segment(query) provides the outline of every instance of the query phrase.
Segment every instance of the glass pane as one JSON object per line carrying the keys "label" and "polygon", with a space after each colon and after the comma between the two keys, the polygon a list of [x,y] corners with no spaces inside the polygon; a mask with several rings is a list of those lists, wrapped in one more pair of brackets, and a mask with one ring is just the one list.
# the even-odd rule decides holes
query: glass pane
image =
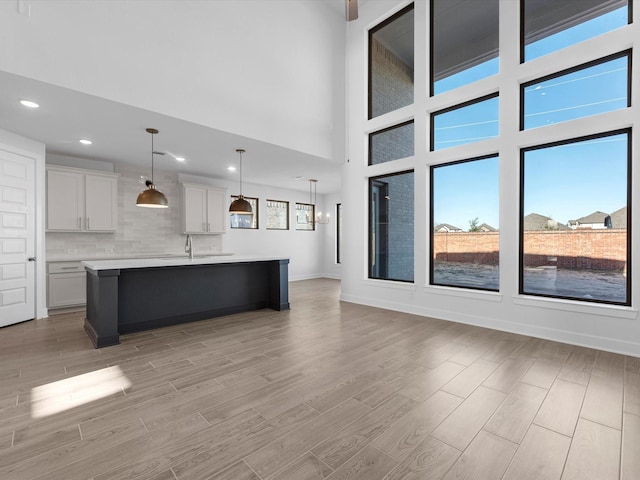
{"label": "glass pane", "polygon": [[445,0],[432,0],[431,29],[432,34],[431,45],[431,94],[435,95],[498,73],[499,69],[499,47],[498,43],[499,19],[499,0],[461,0],[457,1]]}
{"label": "glass pane", "polygon": [[607,32],[630,23],[630,9],[627,0],[566,0],[551,2],[547,0],[524,0],[523,13],[524,17],[523,26],[524,48],[523,61],[528,61]]}
{"label": "glass pane", "polygon": [[524,110],[523,128],[527,129],[547,125],[615,110],[625,108],[629,105],[628,88],[628,77],[629,55],[625,54],[616,58],[550,78],[526,84],[522,86]]}
{"label": "glass pane", "polygon": [[432,247],[431,284],[441,285],[491,290],[499,290],[499,160],[496,156],[492,157],[436,166],[431,168],[432,196]]}
{"label": "glass pane", "polygon": [[[258,229],[258,198],[244,197],[250,204],[252,209],[253,215],[233,214],[230,215],[230,224],[231,228],[248,229]],[[232,195],[231,197],[232,201],[238,198],[238,196]]]}
{"label": "glass pane", "polygon": [[432,131],[432,150],[437,150],[475,142],[490,138],[497,137],[499,133],[499,98],[495,96],[485,100],[481,100],[441,112],[433,113],[431,125]]}
{"label": "glass pane", "polygon": [[370,81],[369,104],[369,119],[414,103],[414,19],[413,6],[412,4],[369,31],[369,77]]}
{"label": "glass pane", "polygon": [[414,155],[414,123],[412,121],[397,126],[391,127],[369,135],[369,165],[373,165],[403,158],[409,157]]}
{"label": "glass pane", "polygon": [[336,263],[341,264],[342,242],[342,204],[337,204],[336,207]]}
{"label": "glass pane", "polygon": [[370,221],[369,240],[370,248],[369,277],[374,278],[412,282],[414,278],[414,172],[401,173],[371,178],[369,184],[370,189],[369,208]]}
{"label": "glass pane", "polygon": [[311,231],[315,230],[315,206],[311,204],[296,203],[296,230],[307,230]]}
{"label": "glass pane", "polygon": [[629,194],[627,186],[629,169],[628,133],[624,132],[523,151],[522,159],[523,190],[521,227],[522,235],[521,293],[534,294],[630,305],[627,265],[629,238],[627,209]]}
{"label": "glass pane", "polygon": [[267,224],[267,229],[289,230],[289,201],[266,200]]}

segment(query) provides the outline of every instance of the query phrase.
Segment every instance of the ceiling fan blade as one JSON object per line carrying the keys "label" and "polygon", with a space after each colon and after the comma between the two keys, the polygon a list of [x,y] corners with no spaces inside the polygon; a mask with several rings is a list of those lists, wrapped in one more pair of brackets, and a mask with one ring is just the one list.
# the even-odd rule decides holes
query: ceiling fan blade
{"label": "ceiling fan blade", "polygon": [[347,20],[350,21],[354,20],[358,18],[358,0],[345,0],[346,2],[346,12]]}

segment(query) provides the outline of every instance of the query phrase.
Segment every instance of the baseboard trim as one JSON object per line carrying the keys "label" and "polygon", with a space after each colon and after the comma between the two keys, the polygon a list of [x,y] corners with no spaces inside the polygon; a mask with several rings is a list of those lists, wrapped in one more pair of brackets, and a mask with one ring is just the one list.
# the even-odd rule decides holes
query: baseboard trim
{"label": "baseboard trim", "polygon": [[627,341],[606,337],[597,336],[544,327],[528,324],[519,324],[477,315],[472,315],[418,306],[411,307],[405,304],[346,294],[341,293],[339,300],[364,305],[443,320],[528,336],[621,354],[635,356],[640,356],[640,343]]}

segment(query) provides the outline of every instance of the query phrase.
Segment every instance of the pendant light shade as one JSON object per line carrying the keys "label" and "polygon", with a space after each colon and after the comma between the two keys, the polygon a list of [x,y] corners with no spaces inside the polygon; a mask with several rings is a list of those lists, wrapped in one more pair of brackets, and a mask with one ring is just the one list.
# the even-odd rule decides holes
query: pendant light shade
{"label": "pendant light shade", "polygon": [[251,204],[241,195],[231,203],[229,210],[230,213],[235,214],[242,214],[251,215],[253,214]]}
{"label": "pendant light shade", "polygon": [[242,154],[246,151],[243,149],[236,149],[240,157],[240,163],[239,167],[240,175],[240,193],[238,197],[232,202],[229,208],[229,213],[234,214],[249,215],[253,215],[251,204],[245,199],[242,193]]}
{"label": "pendant light shade", "polygon": [[158,129],[148,128],[145,130],[151,134],[151,179],[145,182],[147,189],[139,194],[136,201],[136,205],[140,207],[151,208],[168,208],[168,201],[166,197],[163,193],[156,189],[153,181],[154,175],[154,159],[153,136],[158,133]]}
{"label": "pendant light shade", "polygon": [[137,198],[136,205],[141,207],[152,208],[168,208],[168,201],[165,195],[161,192],[156,189],[154,185],[151,181],[147,180],[146,184],[148,188],[139,194]]}

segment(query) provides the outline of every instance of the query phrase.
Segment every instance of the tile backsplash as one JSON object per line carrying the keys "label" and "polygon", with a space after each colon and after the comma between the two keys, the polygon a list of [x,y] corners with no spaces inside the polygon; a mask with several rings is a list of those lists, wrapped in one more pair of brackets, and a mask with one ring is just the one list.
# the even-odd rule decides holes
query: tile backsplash
{"label": "tile backsplash", "polygon": [[[52,232],[46,233],[46,246],[47,258],[105,258],[112,256],[143,255],[169,253],[183,253],[186,236],[181,233],[182,225],[182,188],[179,182],[177,173],[155,170],[154,179],[157,188],[167,196],[169,203],[169,209],[148,209],[135,206],[137,195],[145,189],[144,180],[149,172],[135,167],[114,165],[115,173],[119,174],[118,185],[118,230],[113,233],[66,233]],[[221,252],[223,247],[223,235],[194,235],[193,240],[195,253]]]}

